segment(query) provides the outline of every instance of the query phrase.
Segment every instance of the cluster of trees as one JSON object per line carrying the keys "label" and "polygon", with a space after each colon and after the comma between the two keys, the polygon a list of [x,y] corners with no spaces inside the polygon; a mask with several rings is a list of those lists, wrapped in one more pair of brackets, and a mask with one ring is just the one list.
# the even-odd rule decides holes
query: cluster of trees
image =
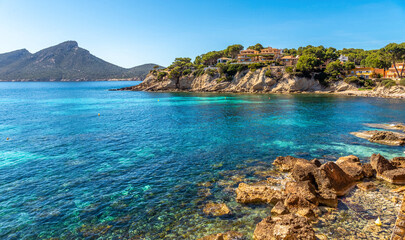
{"label": "cluster of trees", "polygon": [[[396,64],[405,60],[405,43],[391,43],[382,48],[377,50],[347,49],[338,50],[332,47],[326,48],[323,46],[312,46],[310,45],[296,49],[284,49],[284,55],[299,55],[300,57],[295,67],[287,67],[286,71],[292,74],[307,76],[314,76],[323,83],[343,79],[347,72],[357,66],[380,68],[388,69],[393,64],[399,77],[403,78],[405,74],[404,68],[398,69]],[[221,51],[211,51],[200,55],[195,58],[194,62],[189,58],[176,58],[174,62],[163,73],[159,73],[158,78],[162,78],[168,75],[170,78],[179,80],[180,77],[191,73],[195,76],[199,76],[207,72],[204,67],[216,65],[219,70],[214,72],[210,70],[211,75],[218,73],[226,80],[231,80],[236,73],[248,69],[253,71],[259,68],[272,64],[279,65],[274,61],[265,64],[261,63],[253,63],[248,66],[240,64],[217,64],[217,59],[223,57],[236,58],[240,51],[245,48],[239,44],[234,44]],[[259,51],[264,48],[261,43],[256,44],[247,48]],[[348,57],[349,61],[343,64],[338,60],[340,55],[344,55]],[[348,79],[353,82],[360,81],[355,79]],[[363,80],[359,82],[366,83]]]}

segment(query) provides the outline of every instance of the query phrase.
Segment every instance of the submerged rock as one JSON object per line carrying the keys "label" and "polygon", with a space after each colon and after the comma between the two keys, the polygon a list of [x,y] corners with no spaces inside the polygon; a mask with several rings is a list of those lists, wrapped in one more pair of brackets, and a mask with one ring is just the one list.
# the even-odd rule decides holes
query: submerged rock
{"label": "submerged rock", "polygon": [[253,240],[285,240],[292,239],[315,240],[315,233],[311,225],[306,218],[291,214],[286,215],[282,215],[277,217],[273,217],[269,216],[256,225],[256,228],[253,235]]}
{"label": "submerged rock", "polygon": [[229,232],[214,234],[207,236],[204,237],[197,240],[244,240],[245,238],[243,234],[235,231],[227,231]]}
{"label": "submerged rock", "polygon": [[237,196],[236,197],[236,201],[240,203],[270,203],[274,204],[281,200],[285,200],[285,195],[282,190],[276,189],[270,185],[266,182],[260,182],[252,184],[240,183],[236,191]]}
{"label": "submerged rock", "polygon": [[231,213],[231,211],[227,206],[225,203],[215,203],[209,202],[211,203],[207,203],[204,208],[203,211],[206,215],[216,216],[220,216],[227,215]]}

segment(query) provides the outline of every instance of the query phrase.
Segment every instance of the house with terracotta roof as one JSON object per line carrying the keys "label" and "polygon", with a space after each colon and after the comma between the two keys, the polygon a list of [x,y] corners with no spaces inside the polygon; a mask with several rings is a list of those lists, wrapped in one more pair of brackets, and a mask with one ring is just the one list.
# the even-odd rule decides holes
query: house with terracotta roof
{"label": "house with terracotta roof", "polygon": [[397,63],[396,65],[397,71],[394,66],[395,65],[390,66],[392,67],[388,69],[386,75],[387,78],[396,79],[400,78],[401,70],[402,72],[402,77],[404,77],[405,75],[405,63]]}
{"label": "house with terracotta roof", "polygon": [[350,70],[348,74],[347,75],[348,77],[355,76],[360,77],[365,79],[369,79],[374,78],[374,76],[377,74],[381,76],[379,77],[386,77],[386,71],[383,69],[368,67],[357,67],[354,69]]}
{"label": "house with terracotta roof", "polygon": [[223,57],[218,59],[217,58],[217,63],[226,63],[231,61],[234,59],[230,58]]}
{"label": "house with terracotta roof", "polygon": [[295,66],[297,64],[299,57],[300,56],[293,57],[295,56],[284,56],[280,58],[281,63],[285,66]]}
{"label": "house with terracotta roof", "polygon": [[261,49],[261,51],[252,50],[252,49],[241,50],[239,54],[238,55],[238,62],[264,62],[279,59],[282,53],[282,51],[283,50],[270,47],[266,47],[268,48]]}

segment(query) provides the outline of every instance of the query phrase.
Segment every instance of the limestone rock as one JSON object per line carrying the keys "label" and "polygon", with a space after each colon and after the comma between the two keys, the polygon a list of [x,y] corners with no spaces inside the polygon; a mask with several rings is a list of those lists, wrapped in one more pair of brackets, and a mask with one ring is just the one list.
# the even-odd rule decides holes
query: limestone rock
{"label": "limestone rock", "polygon": [[377,178],[382,179],[391,183],[396,184],[404,185],[405,183],[405,168],[400,168],[396,169],[384,171],[382,174],[377,174]]}
{"label": "limestone rock", "polygon": [[352,189],[355,185],[354,179],[343,171],[338,165],[333,162],[328,162],[321,166],[320,169],[324,171],[329,179],[333,189],[336,191],[337,196],[342,196]]}
{"label": "limestone rock", "polygon": [[306,218],[291,214],[287,214],[276,217],[267,217],[257,224],[253,236],[253,240],[291,240],[295,239],[306,240],[315,240],[315,233],[311,225]]}
{"label": "limestone rock", "polygon": [[308,161],[307,160],[290,156],[282,157],[284,156],[279,156],[273,161],[273,165],[277,166],[279,170],[284,171],[291,171],[294,167],[297,161],[301,160],[306,161]]}
{"label": "limestone rock", "polygon": [[283,202],[281,201],[279,201],[271,210],[272,217],[273,216],[275,216],[287,214],[289,213],[288,209],[285,207]]}
{"label": "limestone rock", "polygon": [[391,170],[395,169],[396,167],[392,165],[389,161],[379,154],[373,154],[370,159],[370,163],[373,169],[377,171],[375,172],[378,174],[382,174],[384,171]]}
{"label": "limestone rock", "polygon": [[397,167],[401,168],[405,168],[405,157],[394,157],[391,161],[392,164]]}
{"label": "limestone rock", "polygon": [[244,204],[253,203],[270,203],[274,204],[281,200],[285,200],[285,195],[281,190],[277,189],[270,185],[266,182],[257,182],[259,183],[252,184],[240,183],[236,191],[237,196],[236,197],[236,201],[240,203],[246,203]]}
{"label": "limestone rock", "polygon": [[362,169],[363,171],[364,177],[366,177],[370,178],[375,176],[376,174],[376,169],[375,171],[370,163],[367,163],[362,165]]}
{"label": "limestone rock", "polygon": [[225,203],[215,203],[209,202],[211,203],[207,203],[204,208],[203,211],[206,215],[219,216],[227,215],[231,213],[231,211],[227,206]]}
{"label": "limestone rock", "polygon": [[350,176],[356,181],[361,180],[364,176],[364,174],[362,166],[358,157],[351,155],[349,156],[347,156],[339,158],[336,162],[336,163],[344,172]]}
{"label": "limestone rock", "polygon": [[401,146],[405,145],[405,135],[400,133],[393,132],[387,131],[377,131],[372,131],[354,132],[350,133],[360,138],[366,139],[370,141],[371,142],[373,142],[386,145]]}
{"label": "limestone rock", "polygon": [[244,240],[245,238],[243,234],[235,231],[227,231],[229,232],[214,234],[207,236],[204,237],[197,240]]}
{"label": "limestone rock", "polygon": [[376,189],[376,185],[374,183],[370,182],[365,182],[357,184],[357,187],[363,191],[374,191]]}
{"label": "limestone rock", "polygon": [[302,181],[298,182],[288,182],[286,185],[285,191],[286,195],[295,194],[305,199],[313,204],[318,205],[318,200],[316,190],[312,183],[309,181]]}
{"label": "limestone rock", "polygon": [[287,208],[289,212],[294,213],[298,215],[312,219],[314,219],[316,215],[317,209],[316,205],[315,205],[311,203],[300,195],[296,194],[291,194],[285,199],[284,204],[286,208]]}

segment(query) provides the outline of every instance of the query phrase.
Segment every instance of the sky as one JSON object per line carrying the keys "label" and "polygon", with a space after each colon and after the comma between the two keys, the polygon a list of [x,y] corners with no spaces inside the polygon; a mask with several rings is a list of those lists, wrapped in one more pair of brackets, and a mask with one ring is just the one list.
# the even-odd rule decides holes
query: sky
{"label": "sky", "polygon": [[333,1],[323,0],[255,0],[156,0],[152,1],[126,0],[0,0],[0,53],[26,48],[32,53],[68,40],[76,40],[79,46],[88,50],[94,55],[114,64],[127,68],[146,63],[154,63],[167,66],[177,57],[194,57],[209,51],[225,49],[228,45],[241,44],[246,47],[259,43],[266,47],[285,48],[295,48],[308,45],[342,48],[378,49],[392,42],[405,42],[405,0],[382,0],[378,1],[350,0],[337,0]]}

